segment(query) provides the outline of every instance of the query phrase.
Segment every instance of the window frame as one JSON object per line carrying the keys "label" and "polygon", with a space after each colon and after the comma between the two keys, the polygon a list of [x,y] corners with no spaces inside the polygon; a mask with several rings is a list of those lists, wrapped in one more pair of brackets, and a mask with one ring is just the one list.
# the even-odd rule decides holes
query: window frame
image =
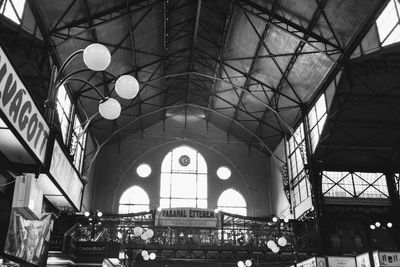
{"label": "window frame", "polygon": [[[208,208],[208,168],[205,159],[199,151],[187,145],[182,145],[174,148],[165,155],[161,163],[160,182],[160,207],[163,208],[185,207],[200,208]],[[186,170],[182,167],[180,170],[174,161],[174,152],[178,153],[182,149],[186,149],[191,153],[195,153],[196,156],[195,161],[195,170]],[[173,192],[175,186],[180,179],[182,179],[183,175],[189,176],[195,179],[195,195],[189,196],[183,196],[181,192]],[[177,203],[181,202],[184,203],[184,200],[189,205],[181,205]],[[199,161],[203,161],[200,166]],[[205,189],[199,189],[201,188],[205,187]],[[167,185],[169,186],[169,191],[168,189]],[[170,164],[166,165],[163,164]]]}

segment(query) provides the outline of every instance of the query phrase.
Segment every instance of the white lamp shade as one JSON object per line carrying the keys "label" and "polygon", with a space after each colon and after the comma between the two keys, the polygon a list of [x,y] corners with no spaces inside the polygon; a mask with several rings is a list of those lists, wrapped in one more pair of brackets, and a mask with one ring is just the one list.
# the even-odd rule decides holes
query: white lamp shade
{"label": "white lamp shade", "polygon": [[283,247],[284,246],[287,244],[287,241],[285,237],[280,237],[277,242],[278,242],[279,245]]}
{"label": "white lamp shade", "polygon": [[252,261],[248,259],[248,260],[245,261],[245,266],[249,267],[252,266]]}
{"label": "white lamp shade", "polygon": [[145,260],[146,261],[150,260],[149,259],[149,255],[146,256],[142,258]]}
{"label": "white lamp shade", "polygon": [[151,259],[149,260],[154,260],[156,258],[156,254],[154,253],[150,253],[149,258]]}
{"label": "white lamp shade", "polygon": [[99,108],[99,112],[102,117],[109,120],[113,120],[117,118],[118,118],[121,112],[121,106],[119,102],[115,99],[111,98],[107,98],[106,100],[100,101]]}
{"label": "white lamp shade", "polygon": [[271,248],[272,252],[277,253],[279,252],[280,248],[276,246],[277,247],[273,247],[272,250]]}
{"label": "white lamp shade", "polygon": [[271,249],[274,247],[276,247],[276,245],[274,241],[270,240],[267,242],[267,247]]}
{"label": "white lamp shade", "polygon": [[245,267],[245,265],[243,261],[238,261],[237,266],[240,267]]}
{"label": "white lamp shade", "polygon": [[122,76],[118,78],[115,84],[115,90],[120,97],[126,99],[130,99],[135,98],[139,91],[139,84],[138,82],[133,76],[129,75],[122,75]]}
{"label": "white lamp shade", "polygon": [[134,231],[134,236],[138,237],[139,236],[141,235],[143,230],[142,229],[142,228],[138,226],[134,228],[133,233]]}
{"label": "white lamp shade", "polygon": [[141,256],[144,258],[149,256],[148,251],[144,250],[141,252]]}
{"label": "white lamp shade", "polygon": [[144,239],[144,241],[148,239],[148,237],[146,233],[147,232],[144,233],[140,236],[143,241]]}
{"label": "white lamp shade", "polygon": [[111,61],[111,55],[108,49],[104,45],[96,43],[95,43],[86,47],[83,53],[83,60],[86,66],[90,69],[94,71],[102,71],[106,69],[109,65]]}
{"label": "white lamp shade", "polygon": [[148,229],[145,233],[148,238],[152,238],[154,235],[154,231],[152,229]]}

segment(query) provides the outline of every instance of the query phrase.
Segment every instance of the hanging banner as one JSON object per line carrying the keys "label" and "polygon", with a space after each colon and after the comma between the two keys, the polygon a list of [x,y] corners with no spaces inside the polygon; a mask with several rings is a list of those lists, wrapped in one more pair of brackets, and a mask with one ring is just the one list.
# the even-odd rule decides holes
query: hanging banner
{"label": "hanging banner", "polygon": [[328,266],[331,267],[356,267],[356,262],[355,257],[336,257],[328,256]]}
{"label": "hanging banner", "polygon": [[80,210],[83,191],[83,184],[77,172],[70,161],[64,153],[62,149],[55,139],[51,160],[49,172],[59,185],[78,210]]}
{"label": "hanging banner", "polygon": [[390,252],[374,251],[373,254],[373,259],[375,267],[389,266],[390,267],[400,267],[400,252]]}
{"label": "hanging banner", "polygon": [[156,226],[165,226],[188,227],[195,227],[216,228],[220,226],[220,214],[210,210],[195,208],[169,208],[167,209],[162,209],[161,211],[157,211],[155,221]]}
{"label": "hanging banner", "polygon": [[4,115],[8,121],[15,129],[14,133],[18,134],[41,162],[44,163],[45,158],[46,146],[49,135],[49,128],[45,120],[34,103],[32,98],[25,87],[2,49],[0,47],[0,110]]}
{"label": "hanging banner", "polygon": [[40,220],[27,220],[13,210],[11,214],[10,222],[4,251],[5,253],[36,265],[43,266],[46,264],[46,256],[53,224],[52,215],[49,213],[43,214]]}

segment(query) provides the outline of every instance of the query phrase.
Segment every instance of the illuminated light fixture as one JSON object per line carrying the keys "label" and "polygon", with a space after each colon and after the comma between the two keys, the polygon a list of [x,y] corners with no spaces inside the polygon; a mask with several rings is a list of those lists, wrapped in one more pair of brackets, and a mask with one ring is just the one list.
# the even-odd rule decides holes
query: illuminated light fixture
{"label": "illuminated light fixture", "polygon": [[284,222],[287,223],[289,222],[289,218],[285,217],[287,218],[284,218]]}
{"label": "illuminated light fixture", "polygon": [[277,245],[276,247],[274,247],[271,249],[273,253],[278,253],[280,249]]}
{"label": "illuminated light fixture", "polygon": [[278,222],[279,218],[278,220],[278,217],[274,216],[272,219],[272,220],[274,223]]}
{"label": "illuminated light fixture", "polygon": [[85,217],[89,217],[90,216],[90,212],[86,211],[85,210],[84,215]]}
{"label": "illuminated light fixture", "polygon": [[149,256],[148,251],[144,250],[141,252],[141,256],[144,258]]}
{"label": "illuminated light fixture", "polygon": [[95,43],[86,47],[83,53],[83,59],[86,66],[90,69],[94,71],[102,71],[106,69],[109,65],[111,61],[111,55],[109,51],[104,45],[96,43]]}
{"label": "illuminated light fixture", "polygon": [[381,224],[378,220],[376,223],[375,221],[375,226],[379,228],[381,225]]}
{"label": "illuminated light fixture", "polygon": [[120,77],[116,80],[115,86],[115,90],[120,97],[126,99],[133,99],[138,94],[139,90],[139,84],[137,80],[132,76],[128,75],[124,75]]}
{"label": "illuminated light fixture", "polygon": [[374,224],[371,224],[370,227],[371,230],[374,230],[376,228]]}
{"label": "illuminated light fixture", "polygon": [[270,250],[271,249],[274,247],[276,247],[276,243],[274,241],[270,240],[267,242],[267,246]]}
{"label": "illuminated light fixture", "polygon": [[282,246],[286,246],[287,242],[286,238],[284,237],[280,237],[277,242],[278,242],[278,245],[284,247]]}
{"label": "illuminated light fixture", "polygon": [[252,266],[252,261],[248,259],[245,261],[245,266],[249,267]]}
{"label": "illuminated light fixture", "polygon": [[215,214],[216,213],[219,213],[219,209],[214,209]]}
{"label": "illuminated light fixture", "polygon": [[392,228],[393,224],[390,222],[388,222],[387,225],[388,228]]}
{"label": "illuminated light fixture", "polygon": [[152,238],[154,235],[154,231],[152,229],[148,229],[144,234],[147,234],[145,235],[149,238]]}
{"label": "illuminated light fixture", "polygon": [[163,208],[159,207],[158,206],[157,211],[161,212],[163,210],[161,209]]}
{"label": "illuminated light fixture", "polygon": [[155,260],[156,256],[156,254],[154,253],[150,253],[149,256],[150,260]]}
{"label": "illuminated light fixture", "polygon": [[238,261],[237,264],[238,267],[245,267],[245,263],[242,261]]}
{"label": "illuminated light fixture", "polygon": [[97,217],[102,217],[103,213],[102,212],[98,210],[96,213]]}
{"label": "illuminated light fixture", "polygon": [[138,226],[134,228],[133,233],[134,231],[134,236],[137,237],[141,235],[142,235],[143,231],[144,230],[140,227]]}
{"label": "illuminated light fixture", "polygon": [[[120,116],[121,110],[121,105],[116,99],[112,98],[107,95],[105,96],[92,84],[87,80],[74,76],[77,74],[88,70],[97,71],[102,71],[116,79],[115,86],[115,90],[119,97],[126,99],[131,99],[137,96],[139,92],[139,84],[135,77],[128,75],[124,75],[118,78],[106,71],[111,62],[111,54],[106,46],[98,43],[92,43],[84,49],[77,50],[70,55],[61,66],[59,71],[56,66],[52,66],[52,72],[50,80],[50,92],[52,92],[45,103],[46,108],[50,108],[50,111],[46,111],[51,125],[53,125],[55,121],[55,115],[57,103],[57,96],[59,87],[71,81],[83,83],[96,91],[96,92],[100,97],[100,101],[98,111],[103,118],[110,120],[114,120]],[[64,71],[68,65],[75,57],[83,52],[83,61],[87,68],[74,71],[66,75]]]}
{"label": "illuminated light fixture", "polygon": [[116,99],[112,98],[104,98],[106,99],[100,101],[99,107],[98,109],[101,116],[106,119],[111,120],[118,118],[121,112],[121,106],[119,102]]}

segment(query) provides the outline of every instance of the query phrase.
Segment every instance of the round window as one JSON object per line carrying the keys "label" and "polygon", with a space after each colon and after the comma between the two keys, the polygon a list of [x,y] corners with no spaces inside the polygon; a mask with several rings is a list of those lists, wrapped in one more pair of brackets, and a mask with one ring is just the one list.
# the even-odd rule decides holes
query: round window
{"label": "round window", "polygon": [[227,167],[223,166],[219,168],[218,167],[217,174],[217,175],[220,179],[225,180],[229,179],[231,175],[231,170]]}
{"label": "round window", "polygon": [[151,173],[151,167],[147,164],[142,164],[137,167],[136,171],[139,176],[143,178],[148,177]]}

